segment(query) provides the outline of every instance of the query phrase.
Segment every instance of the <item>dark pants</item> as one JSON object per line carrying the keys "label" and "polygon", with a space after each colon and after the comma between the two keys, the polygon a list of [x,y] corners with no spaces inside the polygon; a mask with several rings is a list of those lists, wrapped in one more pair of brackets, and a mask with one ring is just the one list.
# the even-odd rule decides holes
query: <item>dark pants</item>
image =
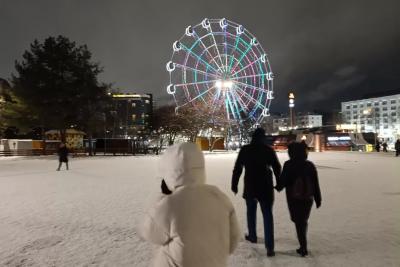
{"label": "dark pants", "polygon": [[[59,165],[57,169],[58,170],[60,170],[62,163],[62,161],[59,161]],[[68,162],[69,161],[64,161],[66,165],[66,169],[68,170],[69,169]]]}
{"label": "dark pants", "polygon": [[400,155],[400,150],[396,150],[396,157]]}
{"label": "dark pants", "polygon": [[307,251],[307,233],[308,225],[307,221],[304,221],[300,222],[295,222],[296,230],[297,235],[300,246],[300,248]]}
{"label": "dark pants", "polygon": [[257,201],[260,205],[264,221],[264,225],[265,247],[270,251],[274,251],[274,228],[273,223],[272,204],[266,201],[260,201],[256,199],[246,199],[247,211],[247,217],[248,231],[250,239],[257,239],[256,226]]}
{"label": "dark pants", "polygon": [[307,250],[307,237],[308,221],[313,203],[313,199],[307,200],[298,200],[288,199],[288,204],[291,220],[295,223],[297,236],[301,249]]}

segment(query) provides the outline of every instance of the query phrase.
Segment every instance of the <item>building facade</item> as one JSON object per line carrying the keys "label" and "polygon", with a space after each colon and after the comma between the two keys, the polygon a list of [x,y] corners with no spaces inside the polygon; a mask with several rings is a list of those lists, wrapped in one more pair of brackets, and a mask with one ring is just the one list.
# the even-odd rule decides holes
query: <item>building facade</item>
{"label": "building facade", "polygon": [[151,125],[153,113],[153,99],[152,94],[112,94],[114,110],[113,108],[113,118],[114,122],[113,126],[112,137],[134,138],[148,135],[151,131]]}
{"label": "building facade", "polygon": [[[303,113],[297,113],[295,116],[294,121],[295,121],[293,129],[304,128],[308,128],[321,127],[322,125],[322,115],[317,114]],[[270,121],[272,120],[272,126],[273,132],[286,131],[291,129],[290,121],[290,117],[289,116],[281,115],[272,115]]]}
{"label": "building facade", "polygon": [[369,97],[362,99],[352,101],[342,102],[341,106],[343,121],[353,127],[356,132],[372,132],[377,134],[378,138],[392,144],[394,143],[396,139],[400,137],[400,90],[398,90],[396,94],[390,94],[383,96]]}

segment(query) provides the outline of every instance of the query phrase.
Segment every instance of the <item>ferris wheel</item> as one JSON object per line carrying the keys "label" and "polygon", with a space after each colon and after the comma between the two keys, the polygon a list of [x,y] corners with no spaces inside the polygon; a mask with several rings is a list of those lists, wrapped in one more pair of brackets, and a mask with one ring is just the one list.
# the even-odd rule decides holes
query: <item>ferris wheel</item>
{"label": "ferris wheel", "polygon": [[207,107],[211,116],[222,112],[229,121],[243,122],[249,120],[254,125],[260,123],[263,117],[269,116],[269,108],[273,97],[273,75],[267,55],[253,34],[241,25],[226,19],[209,19],[205,18],[202,22],[194,26],[188,26],[181,38],[173,43],[173,52],[171,60],[165,65],[170,77],[170,82],[167,88],[167,93],[173,96],[176,104],[176,109],[190,105],[197,107],[202,106]]}

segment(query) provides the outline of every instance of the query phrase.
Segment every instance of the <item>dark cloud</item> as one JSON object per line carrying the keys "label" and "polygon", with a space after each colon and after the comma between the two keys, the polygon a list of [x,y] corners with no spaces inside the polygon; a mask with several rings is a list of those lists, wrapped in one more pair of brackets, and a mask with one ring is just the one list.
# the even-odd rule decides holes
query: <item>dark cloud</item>
{"label": "dark cloud", "polygon": [[172,43],[181,36],[186,26],[199,23],[204,17],[215,18],[225,17],[242,24],[256,36],[269,55],[272,68],[275,73],[275,94],[276,98],[271,107],[272,111],[282,111],[286,109],[286,98],[289,90],[295,91],[298,97],[295,106],[302,110],[339,108],[340,101],[371,92],[399,88],[400,60],[400,20],[398,14],[400,3],[396,0],[375,1],[371,0],[329,1],[325,0],[287,1],[219,1],[215,0],[191,1],[119,1],[39,0],[31,1],[9,0],[0,0],[0,29],[2,37],[0,41],[0,77],[9,77],[14,70],[14,60],[20,59],[23,52],[35,38],[42,40],[49,35],[63,34],[80,44],[86,43],[92,51],[94,58],[104,66],[105,72],[101,75],[101,79],[127,91],[152,92],[160,102],[165,102],[169,99],[164,90],[169,80],[164,66],[172,54]]}

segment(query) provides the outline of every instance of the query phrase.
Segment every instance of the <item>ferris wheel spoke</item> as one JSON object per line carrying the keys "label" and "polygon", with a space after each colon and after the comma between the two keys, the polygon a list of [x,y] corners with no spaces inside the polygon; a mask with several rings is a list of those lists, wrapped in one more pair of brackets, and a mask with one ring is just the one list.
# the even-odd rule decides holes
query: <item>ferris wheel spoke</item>
{"label": "ferris wheel spoke", "polygon": [[250,42],[248,45],[248,46],[237,62],[235,64],[233,68],[232,69],[232,70],[236,70],[234,69],[240,64],[243,59],[247,54],[250,50],[252,46]]}
{"label": "ferris wheel spoke", "polygon": [[[235,74],[239,73],[244,70],[251,66],[260,60],[262,59],[259,58],[255,60],[250,63],[241,69],[233,73],[232,76],[237,75]],[[233,68],[232,69],[236,68],[236,66]]]}
{"label": "ferris wheel spoke", "polygon": [[235,90],[232,90],[232,92],[235,96],[238,101],[237,101],[241,107],[243,111],[249,112],[247,111],[249,111],[247,107],[240,96],[239,95]]}
{"label": "ferris wheel spoke", "polygon": [[237,81],[234,82],[235,84],[239,84],[245,87],[251,88],[255,90],[259,91],[263,93],[266,93],[267,90],[263,88],[252,85]]}
{"label": "ferris wheel spoke", "polygon": [[209,80],[207,81],[203,81],[188,83],[174,84],[174,86],[185,86],[194,85],[203,84],[214,83],[219,80]]}
{"label": "ferris wheel spoke", "polygon": [[243,107],[243,103],[241,103],[241,99],[235,91],[230,91],[230,92],[232,96],[233,101],[232,101],[237,111],[237,113],[240,120],[241,118],[241,113],[242,111],[245,112],[245,109],[247,113],[247,107],[246,109],[244,105]]}
{"label": "ferris wheel spoke", "polygon": [[[222,73],[223,71],[221,67],[216,61],[213,56],[209,51],[209,47],[208,49],[202,40],[202,37],[201,39],[195,31],[194,33],[197,40],[195,41],[198,42],[199,42],[210,58],[214,63],[217,67],[220,72]],[[196,45],[191,46],[193,47]]]}
{"label": "ferris wheel spoke", "polygon": [[183,49],[199,61],[201,62],[207,67],[211,69],[216,73],[219,73],[219,71],[217,70],[207,62],[198,55],[195,53],[190,49],[189,48],[182,44]]}
{"label": "ferris wheel spoke", "polygon": [[212,38],[211,39],[213,40],[215,47],[215,48],[217,51],[218,57],[220,61],[222,67],[224,66],[220,53],[218,47],[217,42],[216,42],[214,34],[211,27],[209,28],[210,30],[210,34]]}
{"label": "ferris wheel spoke", "polygon": [[237,119],[236,116],[237,115],[238,115],[240,114],[236,114],[233,104],[231,100],[228,92],[226,93],[226,97],[228,104],[228,105],[235,120]]}
{"label": "ferris wheel spoke", "polygon": [[220,75],[219,77],[217,74],[205,72],[206,71],[201,71],[201,70],[186,66],[178,63],[174,63],[176,67],[182,68],[184,69],[188,69],[195,72],[204,74],[206,76],[211,76],[215,78],[220,79]]}
{"label": "ferris wheel spoke", "polygon": [[233,61],[234,56],[233,56],[237,48],[240,38],[241,37],[237,36],[235,38],[235,45],[231,53],[230,62],[228,67],[228,71],[229,73],[232,67]]}
{"label": "ferris wheel spoke", "polygon": [[224,49],[225,65],[225,70],[229,69],[228,68],[228,57],[227,54],[228,56],[227,48],[228,50],[227,45],[228,47],[227,42],[227,30],[226,32],[227,27],[225,27],[224,30]]}
{"label": "ferris wheel spoke", "polygon": [[255,99],[239,86],[235,85],[237,86],[234,87],[244,94],[247,98],[248,99],[252,102],[258,106],[262,106],[260,107],[265,108],[264,104],[263,104],[257,100]]}
{"label": "ferris wheel spoke", "polygon": [[215,113],[217,108],[219,105],[215,103],[219,100],[221,102],[222,102],[220,98],[221,94],[221,90],[218,90],[216,94],[214,95],[213,100],[211,106],[212,106],[212,110],[211,114],[214,114]]}
{"label": "ferris wheel spoke", "polygon": [[215,88],[215,86],[213,86],[211,87],[195,97],[191,99],[186,103],[184,105],[188,104],[201,97],[201,98],[211,90]]}
{"label": "ferris wheel spoke", "polygon": [[229,79],[231,80],[235,80],[247,78],[259,77],[263,77],[268,75],[266,74],[256,74],[252,75],[238,76],[236,76]]}

